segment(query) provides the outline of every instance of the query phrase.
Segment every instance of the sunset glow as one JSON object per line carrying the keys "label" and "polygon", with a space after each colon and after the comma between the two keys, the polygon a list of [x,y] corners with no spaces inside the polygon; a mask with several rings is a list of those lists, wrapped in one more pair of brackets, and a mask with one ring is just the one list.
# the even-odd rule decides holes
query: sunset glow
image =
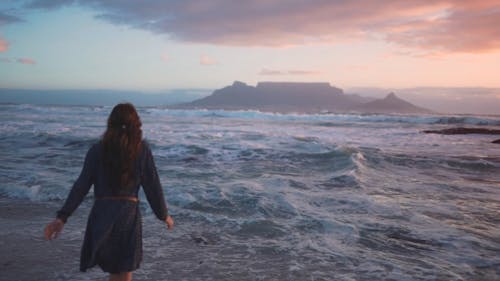
{"label": "sunset glow", "polygon": [[498,1],[383,1],[209,1],[148,1],[146,5],[140,1],[9,1],[0,3],[0,88],[113,89],[156,90],[178,88],[218,88],[239,80],[252,84],[262,81],[324,81],[343,88],[360,87],[399,88],[422,87],[500,87],[500,5]]}

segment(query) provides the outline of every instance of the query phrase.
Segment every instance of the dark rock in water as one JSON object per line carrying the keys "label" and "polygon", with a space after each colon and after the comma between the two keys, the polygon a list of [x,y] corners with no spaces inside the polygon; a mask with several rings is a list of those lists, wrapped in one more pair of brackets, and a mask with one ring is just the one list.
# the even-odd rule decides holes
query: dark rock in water
{"label": "dark rock in water", "polygon": [[496,129],[478,128],[472,128],[459,127],[455,128],[451,128],[440,130],[425,130],[422,132],[427,133],[431,133],[448,135],[465,134],[481,134],[496,135],[500,135],[500,130]]}
{"label": "dark rock in water", "polygon": [[500,144],[500,139],[498,139],[493,141],[491,142],[493,143]]}
{"label": "dark rock in water", "polygon": [[395,232],[391,232],[393,233],[388,233],[387,237],[394,239],[405,241],[418,244],[430,244],[430,242],[426,240],[413,237],[407,233]]}
{"label": "dark rock in water", "polygon": [[196,161],[199,159],[195,157],[188,157],[181,160],[184,162],[191,162]]}
{"label": "dark rock in water", "polygon": [[257,221],[251,221],[243,223],[240,229],[236,232],[240,235],[247,236],[261,237],[266,238],[275,239],[279,237],[283,237],[286,234],[278,224],[271,220],[259,220]]}
{"label": "dark rock in water", "polygon": [[198,236],[200,237],[193,237],[193,240],[198,244],[208,245],[209,244],[208,240],[204,237],[202,236]]}
{"label": "dark rock in water", "polygon": [[80,148],[89,147],[93,144],[99,140],[93,139],[87,139],[85,140],[77,140],[69,141],[68,143],[64,144],[64,147]]}

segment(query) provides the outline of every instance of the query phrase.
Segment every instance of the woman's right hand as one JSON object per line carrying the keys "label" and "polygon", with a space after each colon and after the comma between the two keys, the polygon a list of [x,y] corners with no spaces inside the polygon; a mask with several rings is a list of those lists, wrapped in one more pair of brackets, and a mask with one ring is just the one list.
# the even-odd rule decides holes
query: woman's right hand
{"label": "woman's right hand", "polygon": [[44,231],[44,235],[46,240],[51,240],[58,237],[64,226],[64,222],[60,219],[57,218],[46,226]]}
{"label": "woman's right hand", "polygon": [[167,223],[167,227],[169,230],[173,229],[174,225],[174,221],[172,217],[169,214],[165,220],[166,225]]}

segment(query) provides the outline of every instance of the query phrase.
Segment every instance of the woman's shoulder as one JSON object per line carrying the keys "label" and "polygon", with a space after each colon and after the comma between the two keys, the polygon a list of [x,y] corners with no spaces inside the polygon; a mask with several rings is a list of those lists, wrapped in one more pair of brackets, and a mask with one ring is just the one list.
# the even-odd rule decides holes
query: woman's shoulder
{"label": "woman's shoulder", "polygon": [[99,152],[102,148],[102,141],[98,141],[94,143],[93,143],[89,149],[89,152]]}
{"label": "woman's shoulder", "polygon": [[88,150],[87,154],[92,156],[97,157],[103,153],[103,149],[104,145],[103,146],[102,140],[100,140],[93,143]]}
{"label": "woman's shoulder", "polygon": [[102,150],[101,148],[101,144],[100,142],[96,142],[91,145],[87,151],[86,156],[85,158],[89,161],[93,161],[98,158]]}
{"label": "woman's shoulder", "polygon": [[143,151],[146,152],[151,151],[151,147],[149,142],[147,141],[149,140],[143,139],[141,144],[142,146]]}
{"label": "woman's shoulder", "polygon": [[139,155],[140,162],[143,163],[148,161],[148,160],[152,155],[152,153],[150,145],[148,141],[144,139],[143,139],[141,143],[141,151]]}

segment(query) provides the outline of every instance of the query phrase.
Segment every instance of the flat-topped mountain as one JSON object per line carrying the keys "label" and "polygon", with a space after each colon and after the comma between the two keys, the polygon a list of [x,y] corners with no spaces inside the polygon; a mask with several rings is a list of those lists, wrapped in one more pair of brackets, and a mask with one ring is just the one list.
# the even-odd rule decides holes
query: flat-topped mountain
{"label": "flat-topped mountain", "polygon": [[242,82],[235,81],[232,85],[216,90],[209,96],[187,103],[177,105],[176,108],[198,108],[215,109],[238,110],[255,110],[279,112],[299,112],[304,113],[337,112],[382,113],[402,113],[406,114],[423,113],[430,113],[431,111],[414,105],[397,97],[392,93],[383,99],[376,100],[356,95],[350,95],[344,94],[343,90],[337,87],[333,87],[328,83],[308,83],[286,82],[261,82],[255,86],[250,86]]}

